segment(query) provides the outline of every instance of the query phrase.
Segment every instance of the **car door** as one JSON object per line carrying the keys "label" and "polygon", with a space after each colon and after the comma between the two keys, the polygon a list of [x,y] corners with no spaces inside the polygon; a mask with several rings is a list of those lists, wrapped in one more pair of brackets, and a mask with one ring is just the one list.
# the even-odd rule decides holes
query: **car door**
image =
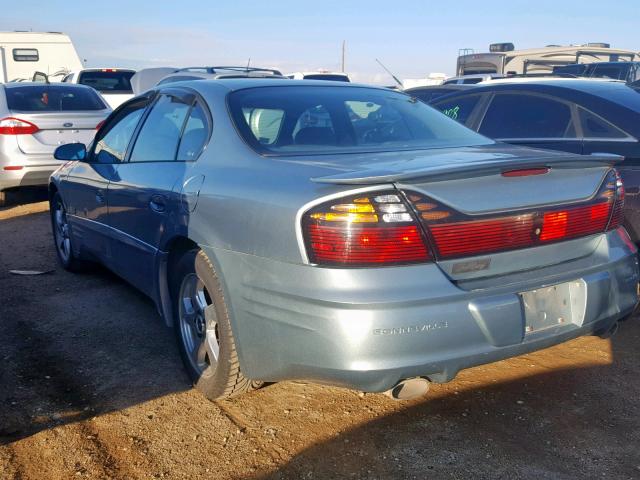
{"label": "car door", "polygon": [[565,151],[573,153],[582,153],[582,141],[577,134],[574,109],[570,103],[551,96],[518,91],[497,92],[491,100],[478,126],[477,131],[485,136],[508,143],[530,147]]}
{"label": "car door", "polygon": [[154,291],[154,274],[156,256],[164,235],[171,235],[172,230],[187,222],[188,208],[184,208],[181,197],[183,184],[190,178],[190,171],[208,136],[210,129],[210,117],[203,104],[193,92],[174,88],[164,90],[156,97],[143,121],[126,161],[117,165],[116,178],[109,183],[109,224],[116,236],[114,240],[115,260],[114,270],[145,293],[150,294]]}
{"label": "car door", "polygon": [[70,222],[74,235],[83,251],[109,264],[110,253],[108,240],[109,234],[106,217],[108,213],[107,192],[109,182],[117,178],[116,165],[125,158],[128,145],[148,103],[148,99],[143,99],[129,104],[108,118],[105,125],[101,128],[89,149],[86,160],[77,162],[71,169],[62,186]]}

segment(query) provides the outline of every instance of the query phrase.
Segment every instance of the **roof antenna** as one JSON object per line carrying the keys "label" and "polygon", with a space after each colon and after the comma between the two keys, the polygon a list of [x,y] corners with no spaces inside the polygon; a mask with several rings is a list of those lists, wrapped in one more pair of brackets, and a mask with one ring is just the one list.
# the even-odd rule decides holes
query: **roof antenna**
{"label": "roof antenna", "polygon": [[247,73],[249,70],[250,63],[251,61],[251,57],[249,57],[248,60],[246,68]]}
{"label": "roof antenna", "polygon": [[402,91],[403,88],[403,84],[381,61],[376,58],[376,62],[390,75],[399,86]]}

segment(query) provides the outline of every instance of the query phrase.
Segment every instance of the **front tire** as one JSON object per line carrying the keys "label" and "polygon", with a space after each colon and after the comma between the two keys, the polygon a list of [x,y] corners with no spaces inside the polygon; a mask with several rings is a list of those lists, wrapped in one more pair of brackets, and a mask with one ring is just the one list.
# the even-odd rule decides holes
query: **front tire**
{"label": "front tire", "polygon": [[76,257],[73,250],[72,241],[66,210],[60,194],[56,192],[51,199],[50,204],[50,211],[54,241],[55,242],[56,252],[59,262],[66,271],[76,272],[84,271],[88,267],[88,263]]}
{"label": "front tire", "polygon": [[211,401],[235,396],[260,387],[262,382],[252,381],[244,376],[241,369],[229,317],[229,313],[219,279],[212,264],[204,253],[198,248],[187,252],[179,259],[173,271],[171,285],[173,304],[175,332],[183,362],[195,386],[199,390]]}

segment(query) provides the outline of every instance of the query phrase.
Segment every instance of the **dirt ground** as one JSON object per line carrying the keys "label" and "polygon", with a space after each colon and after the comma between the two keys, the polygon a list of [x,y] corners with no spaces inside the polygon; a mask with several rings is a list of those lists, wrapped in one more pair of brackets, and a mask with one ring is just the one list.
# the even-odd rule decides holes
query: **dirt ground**
{"label": "dirt ground", "polygon": [[[61,270],[56,263],[44,201],[23,206],[0,209],[0,479],[240,479],[400,478],[405,479],[555,479],[640,479],[640,324],[635,318],[624,323],[614,339],[583,338],[533,354],[465,371],[451,384],[433,386],[429,396],[402,404],[381,396],[298,382],[278,383],[236,399],[212,404],[191,388],[179,358],[172,331],[163,326],[150,301],[104,269],[78,276]],[[34,269],[53,272],[38,276],[10,275],[9,269]]]}

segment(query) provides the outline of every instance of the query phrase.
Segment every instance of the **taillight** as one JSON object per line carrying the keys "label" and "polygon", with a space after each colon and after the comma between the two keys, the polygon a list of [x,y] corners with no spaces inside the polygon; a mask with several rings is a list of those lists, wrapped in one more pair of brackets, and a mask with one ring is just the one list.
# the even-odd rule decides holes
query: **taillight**
{"label": "taillight", "polygon": [[96,125],[95,130],[98,131],[104,124],[106,120],[103,120],[101,121]]}
{"label": "taillight", "polygon": [[532,247],[594,234],[617,228],[621,220],[624,191],[618,172],[612,169],[608,174],[599,191],[591,200],[560,208],[532,209],[499,215],[466,215],[456,211],[419,193],[410,191],[404,192],[419,219],[432,246],[435,259],[450,259]]}
{"label": "taillight", "polygon": [[336,266],[362,266],[407,264],[425,262],[431,259],[421,228],[402,196],[397,191],[385,191],[371,194],[356,195],[342,198],[319,205],[304,214],[302,225],[306,247],[310,262],[321,265]]}
{"label": "taillight", "polygon": [[0,134],[5,135],[12,135],[33,134],[39,131],[39,128],[34,124],[27,121],[11,117],[0,119]]}

